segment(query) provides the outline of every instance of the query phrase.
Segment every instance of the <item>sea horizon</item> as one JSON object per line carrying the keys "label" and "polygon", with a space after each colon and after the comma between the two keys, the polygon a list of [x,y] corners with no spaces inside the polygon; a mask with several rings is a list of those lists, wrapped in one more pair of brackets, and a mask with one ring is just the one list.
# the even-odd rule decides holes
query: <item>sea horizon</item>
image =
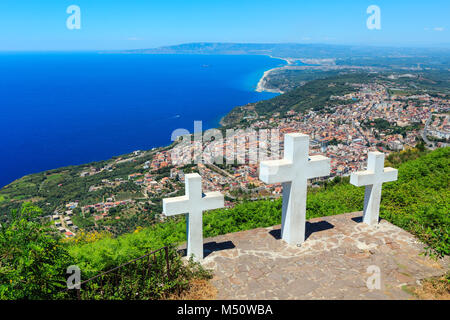
{"label": "sea horizon", "polygon": [[85,164],[140,150],[146,150],[169,145],[171,133],[176,129],[183,128],[193,132],[193,121],[202,121],[204,130],[221,126],[219,120],[235,107],[271,98],[278,94],[266,92],[256,92],[256,86],[266,70],[286,65],[279,58],[262,55],[228,55],[168,54],[159,55],[147,54],[105,54],[98,51],[78,52],[0,52],[0,69],[3,75],[0,85],[0,104],[3,110],[0,121],[5,134],[3,141],[4,156],[0,160],[3,169],[0,173],[0,189],[26,175],[68,166]]}

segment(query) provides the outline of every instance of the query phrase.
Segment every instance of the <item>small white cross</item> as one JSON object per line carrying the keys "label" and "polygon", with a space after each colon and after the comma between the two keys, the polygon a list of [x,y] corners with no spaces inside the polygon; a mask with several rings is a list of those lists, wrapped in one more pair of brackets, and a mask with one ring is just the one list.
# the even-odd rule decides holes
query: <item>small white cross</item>
{"label": "small white cross", "polygon": [[282,183],[283,191],[282,218],[282,239],[288,243],[294,245],[298,245],[304,242],[305,238],[306,213],[307,183],[308,179],[330,175],[330,159],[326,157],[318,155],[309,157],[309,139],[308,135],[297,133],[285,134],[284,151],[284,159],[260,162],[260,179],[267,184]]}
{"label": "small white cross", "polygon": [[202,215],[203,211],[208,210],[216,209],[224,207],[224,196],[219,192],[212,192],[202,195],[202,181],[199,173],[185,174],[185,196],[163,199],[163,213],[168,216],[183,214],[187,214],[186,218],[187,236],[187,256],[194,256],[194,259],[199,260],[203,260],[203,219]]}
{"label": "small white cross", "polygon": [[398,170],[390,167],[384,168],[384,161],[385,155],[380,152],[369,152],[367,170],[351,174],[350,183],[356,186],[366,186],[365,190],[363,222],[369,225],[378,224],[379,218],[379,212],[381,197],[382,183],[389,182],[397,180],[398,174]]}

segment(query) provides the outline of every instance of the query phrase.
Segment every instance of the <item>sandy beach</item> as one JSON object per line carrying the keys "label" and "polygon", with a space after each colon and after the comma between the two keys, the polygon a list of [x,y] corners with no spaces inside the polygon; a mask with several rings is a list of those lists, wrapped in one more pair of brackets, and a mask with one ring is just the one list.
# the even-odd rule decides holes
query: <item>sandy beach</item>
{"label": "sandy beach", "polygon": [[278,89],[267,88],[266,86],[268,77],[269,77],[270,73],[275,72],[273,71],[285,69],[294,64],[296,60],[300,60],[301,59],[286,58],[276,57],[268,55],[272,58],[275,59],[280,59],[286,62],[287,63],[285,66],[281,67],[273,68],[264,72],[263,76],[262,76],[257,85],[256,90],[258,92],[265,92],[278,93],[283,94],[284,92]]}
{"label": "sandy beach", "polygon": [[274,89],[268,88],[265,86],[267,82],[267,78],[270,73],[276,70],[283,69],[285,68],[283,67],[277,67],[264,72],[263,76],[262,76],[257,85],[256,90],[258,92],[267,92],[278,93],[282,94],[283,93],[282,91],[278,89]]}

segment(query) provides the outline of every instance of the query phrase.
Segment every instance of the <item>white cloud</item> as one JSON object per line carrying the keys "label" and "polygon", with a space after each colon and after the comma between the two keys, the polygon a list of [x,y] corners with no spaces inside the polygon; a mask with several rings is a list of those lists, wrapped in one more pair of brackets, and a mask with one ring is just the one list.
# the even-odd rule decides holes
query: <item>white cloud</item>
{"label": "white cloud", "polygon": [[434,27],[432,28],[428,27],[424,27],[424,30],[427,31],[434,31],[441,32],[445,30],[445,28],[443,27]]}

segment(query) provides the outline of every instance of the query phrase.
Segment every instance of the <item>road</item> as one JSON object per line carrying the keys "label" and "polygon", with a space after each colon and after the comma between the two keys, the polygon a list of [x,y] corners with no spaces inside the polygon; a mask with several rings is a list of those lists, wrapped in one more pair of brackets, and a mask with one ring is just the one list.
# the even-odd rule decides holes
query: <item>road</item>
{"label": "road", "polygon": [[422,137],[422,138],[428,146],[431,146],[431,148],[435,148],[435,147],[434,143],[430,141],[427,137],[427,133],[428,127],[432,119],[432,115],[430,112],[430,115],[426,122],[423,130],[421,135]]}

